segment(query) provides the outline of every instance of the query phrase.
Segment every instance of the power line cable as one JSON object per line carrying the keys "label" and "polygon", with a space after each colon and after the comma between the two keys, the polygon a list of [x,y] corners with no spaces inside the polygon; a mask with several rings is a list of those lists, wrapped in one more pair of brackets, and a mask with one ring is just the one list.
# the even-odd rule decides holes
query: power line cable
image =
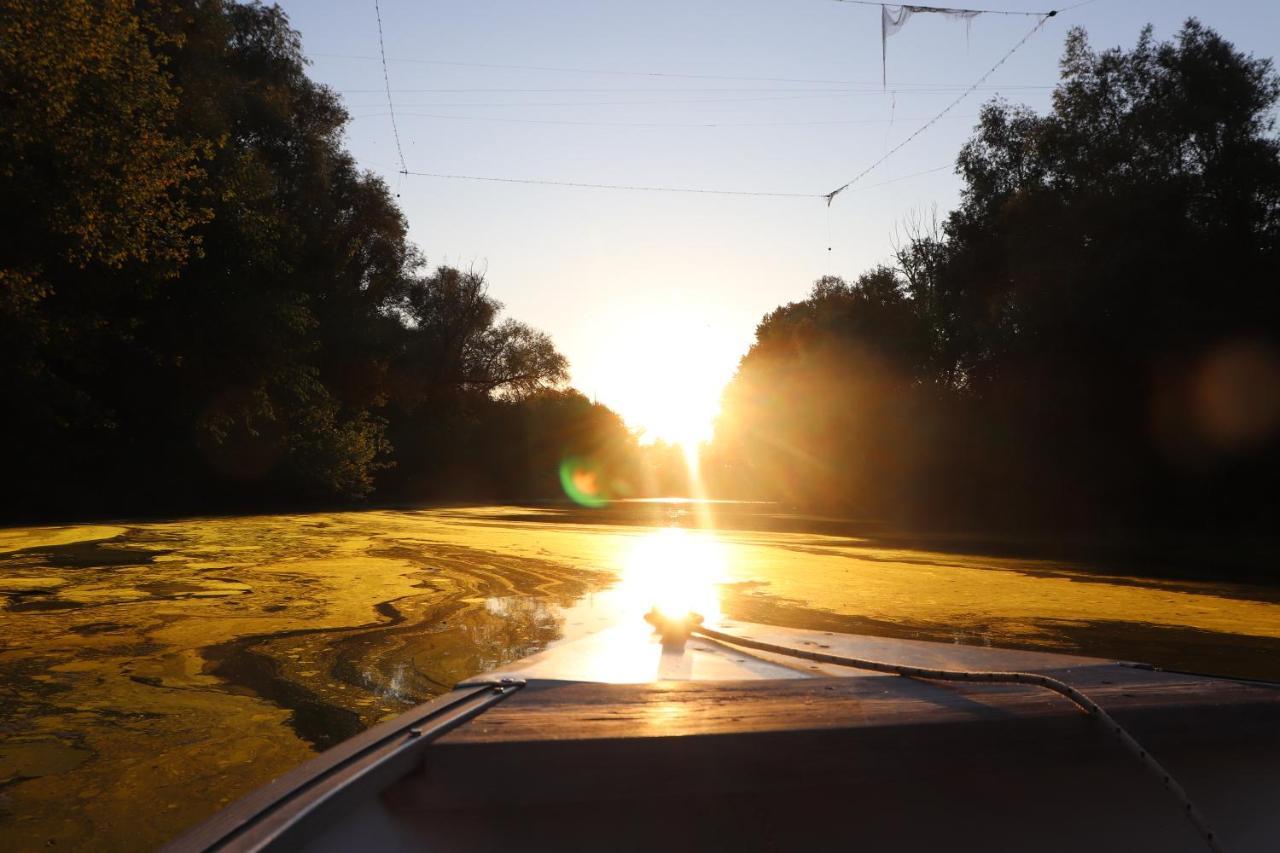
{"label": "power line cable", "polygon": [[384,77],[384,83],[393,135],[402,173],[407,170],[399,135],[395,115],[384,44],[383,29],[378,0],[374,0],[375,12],[377,24],[379,47]]}
{"label": "power line cable", "polygon": [[[387,62],[499,70],[511,70],[640,77],[757,82],[804,83],[871,85],[870,81],[856,81],[824,79],[725,75],[607,69],[554,66],[464,62],[458,61],[394,58],[388,58]],[[315,53],[310,55],[314,57],[377,61],[377,57],[349,54]]]}
{"label": "power line cable", "polygon": [[[599,87],[508,88],[502,87],[424,88],[410,88],[387,90],[396,94],[461,94],[484,93],[529,94],[594,93],[634,93],[641,94],[664,93],[678,94],[689,93],[758,93],[801,94],[806,93],[883,95],[887,93],[906,94],[946,94],[963,88],[966,92],[976,90],[977,86],[968,87],[944,84],[923,84],[915,87],[899,87],[894,89],[814,88],[705,87],[665,88],[641,87],[637,88]],[[1040,90],[1053,89],[1054,85],[1040,84],[1012,84],[998,88],[1004,90]],[[367,94],[383,92],[384,89],[340,89],[342,94]]]}
{"label": "power line cable", "polygon": [[[338,53],[313,53],[308,55],[315,57],[404,63],[501,70],[512,70],[662,78],[762,82],[817,83],[843,85],[875,85],[875,81],[860,81],[802,78],[685,73],[656,71],[640,71],[562,66],[486,63],[411,58],[388,58],[384,51],[380,57]],[[1034,11],[949,8],[915,4],[913,8],[929,11],[1004,15],[1008,16],[1049,17],[1089,5],[1098,0],[1084,0],[1058,10]],[[871,0],[834,0],[838,2],[877,7],[892,5]]]}
{"label": "power line cable", "polygon": [[[594,189],[752,197],[789,198],[825,198],[829,209],[835,196],[845,191],[947,115],[962,101],[975,91],[1053,17],[1060,13],[1053,10],[1041,13],[1000,10],[945,9],[941,7],[924,7],[930,10],[1030,16],[1039,15],[1041,19],[988,70],[936,115],[849,181],[829,193],[807,193],[728,190],[702,188],[598,183],[410,171],[405,166],[395,122],[393,102],[383,45],[380,12],[378,17],[380,50],[383,65],[385,89],[401,161],[401,174],[452,180]],[[585,89],[419,89],[398,91],[454,93],[483,91],[529,93],[559,92],[644,91],[670,92],[670,89]],[[740,89],[686,89],[673,91],[746,92],[821,92],[829,94],[858,94],[849,90],[804,90]],[[870,189],[921,175],[940,171],[948,166],[941,166],[896,178],[866,187]],[[886,5],[872,0],[836,0],[860,5],[877,6]],[[1068,7],[1064,11],[1087,5],[1096,0],[1086,0]],[[442,118],[468,118],[455,116],[436,116]],[[370,90],[345,90],[352,93]],[[864,94],[884,94],[869,91]]]}
{"label": "power line cable", "polygon": [[[1049,12],[989,69],[970,86],[936,115],[870,165],[844,184],[825,195],[829,206],[836,196],[847,189],[884,162],[939,121],[987,80],[995,72],[1054,16],[1057,12]],[[853,0],[838,0],[842,2],[853,2]]]}
{"label": "power line cable", "polygon": [[[511,70],[663,78],[761,82],[816,83],[842,85],[875,85],[875,81],[858,81],[809,78],[753,76],[655,71],[640,71],[562,66],[469,62],[462,61],[388,57],[383,53],[379,56],[338,53],[310,53],[312,57],[429,65],[502,70]],[[1094,3],[1098,0],[1085,0],[1058,10],[1041,12],[1011,10],[965,9],[915,5],[914,8],[925,10],[1016,16],[1050,16],[1067,12]],[[858,5],[881,6],[888,5],[872,0],[834,0]]]}
{"label": "power line cable", "polygon": [[897,183],[905,180],[954,168],[953,164],[945,164],[936,167],[900,176],[862,187],[861,190],[866,191]]}
{"label": "power line cable", "polygon": [[[679,79],[836,85],[843,86],[875,86],[878,92],[882,90],[880,82],[832,79],[704,74],[646,71],[637,71],[559,66],[527,65],[398,58],[388,57],[386,61],[390,63],[406,63],[468,68],[604,75],[645,77],[665,79]],[[348,54],[316,53],[309,56],[372,61],[379,61],[378,57]]]}
{"label": "power line cable", "polygon": [[[789,198],[824,199],[826,194],[814,193],[727,190],[700,188],[641,185],[612,184],[486,176],[406,171],[401,174],[441,179],[579,188],[709,195],[716,195],[748,197]],[[948,169],[952,165],[948,164],[897,177],[863,188],[868,190]]]}
{"label": "power line cable", "polygon": [[[790,96],[736,98],[717,98],[658,100],[630,100],[551,102],[451,102],[399,103],[400,108],[434,108],[513,107],[566,107],[589,106],[620,106],[684,104],[707,104],[817,100],[839,96],[819,95],[796,95]],[[377,104],[346,105],[350,109],[372,109],[383,105]]]}
{"label": "power line cable", "polygon": [[[684,104],[708,104],[813,100],[819,100],[834,96],[822,95],[795,95],[789,96],[735,98],[704,98],[700,99],[597,101],[547,102],[450,102],[401,103],[400,108],[499,107],[565,107],[588,106],[620,106]],[[346,105],[351,109],[371,109],[382,105],[376,104]]]}
{"label": "power line cable", "polygon": [[707,190],[697,187],[653,187],[622,183],[587,183],[579,181],[546,181],[536,178],[497,178],[486,175],[466,174],[447,174],[436,172],[411,172],[405,169],[403,174],[410,174],[425,178],[442,178],[448,181],[483,181],[493,183],[524,183],[547,187],[575,187],[584,190],[625,190],[637,192],[684,192],[710,196],[758,196],[773,199],[825,199],[822,192],[763,192],[747,190]]}
{"label": "power line cable", "polygon": [[[531,119],[485,116],[467,116],[444,114],[408,112],[402,111],[401,117],[428,118],[446,120],[551,125],[638,128],[732,128],[801,127],[847,125],[875,125],[891,123],[889,119],[824,120],[783,122],[621,122],[544,119]],[[387,113],[371,113],[351,117],[355,120],[385,116]],[[963,115],[954,118],[977,118],[977,115]],[[905,120],[922,120],[914,117]]]}
{"label": "power line cable", "polygon": [[[930,12],[983,14],[994,14],[1010,16],[1043,17],[1050,17],[1057,13],[1055,10],[1039,11],[999,10],[943,7],[913,4],[911,9]],[[871,0],[835,0],[835,2],[842,2],[857,5],[883,7],[887,5],[896,6],[900,4],[888,4]],[[1094,0],[1087,0],[1088,3]]]}

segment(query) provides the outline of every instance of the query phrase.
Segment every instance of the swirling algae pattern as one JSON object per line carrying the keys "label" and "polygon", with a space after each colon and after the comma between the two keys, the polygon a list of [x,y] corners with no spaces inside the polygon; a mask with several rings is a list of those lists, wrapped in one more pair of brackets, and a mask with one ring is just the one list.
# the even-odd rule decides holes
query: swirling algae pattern
{"label": "swirling algae pattern", "polygon": [[[0,846],[16,850],[80,847],[113,850],[151,848],[316,752],[449,688],[460,679],[522,657],[580,629],[573,615],[626,572],[627,549],[653,531],[642,526],[574,523],[555,512],[489,508],[207,518],[173,521],[0,529]],[[1273,589],[1242,585],[1147,581],[1050,563],[877,547],[858,538],[745,530],[713,534],[726,559],[717,590],[726,616],[805,627],[1076,651],[1280,679],[1280,604]]]}

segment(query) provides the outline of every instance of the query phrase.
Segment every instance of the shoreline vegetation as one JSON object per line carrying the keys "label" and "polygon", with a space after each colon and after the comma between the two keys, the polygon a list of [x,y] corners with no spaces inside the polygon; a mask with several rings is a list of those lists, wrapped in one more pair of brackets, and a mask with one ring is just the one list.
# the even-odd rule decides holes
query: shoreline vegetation
{"label": "shoreline vegetation", "polygon": [[278,7],[218,0],[151,6],[8,0],[0,25],[0,229],[0,395],[12,403],[0,456],[6,479],[0,518],[13,521],[528,501],[568,494],[587,506],[683,493],[774,502],[811,518],[883,518],[880,534],[986,547],[1128,552],[1136,561],[1276,579],[1263,563],[1280,495],[1280,145],[1274,128],[1280,83],[1270,60],[1245,55],[1194,19],[1166,42],[1144,30],[1133,47],[1095,50],[1079,27],[1068,34],[1052,109],[1044,116],[997,99],[987,104],[955,167],[964,184],[957,208],[938,220],[912,223],[892,262],[850,278],[824,276],[803,299],[765,315],[723,398],[722,414],[692,476],[680,446],[644,446],[617,414],[568,386],[569,366],[548,335],[504,314],[481,273],[430,264],[407,238],[407,224],[385,182],[358,166],[341,142],[348,115],[339,95],[307,78],[302,40]]}

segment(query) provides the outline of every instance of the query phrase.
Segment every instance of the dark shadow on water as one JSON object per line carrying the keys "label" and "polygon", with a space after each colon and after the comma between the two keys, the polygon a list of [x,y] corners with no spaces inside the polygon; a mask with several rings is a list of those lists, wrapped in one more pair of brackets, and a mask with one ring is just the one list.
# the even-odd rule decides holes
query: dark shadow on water
{"label": "dark shadow on water", "polygon": [[119,631],[131,630],[131,626],[121,623],[105,621],[72,626],[68,629],[73,633],[83,636],[92,636]]}
{"label": "dark shadow on water", "polygon": [[135,530],[109,539],[70,543],[62,545],[37,546],[15,550],[3,555],[5,562],[17,566],[40,566],[57,569],[73,570],[84,569],[102,569],[151,564],[158,557],[172,553],[172,549],[147,547],[139,544],[141,538]]}
{"label": "dark shadow on water", "polygon": [[85,603],[57,598],[43,597],[46,593],[30,593],[25,596],[19,597],[3,608],[7,611],[19,613],[26,612],[43,612],[80,609],[85,607]]}
{"label": "dark shadow on water", "polygon": [[358,714],[327,701],[313,691],[285,676],[278,661],[269,655],[259,651],[258,647],[275,640],[320,635],[341,635],[394,626],[403,622],[404,618],[391,602],[382,602],[374,608],[387,622],[342,629],[302,629],[245,637],[203,649],[202,654],[211,665],[211,672],[233,685],[285,708],[291,712],[289,723],[297,735],[310,743],[320,752],[362,731],[366,727]]}
{"label": "dark shadow on water", "polygon": [[284,677],[276,660],[255,650],[257,646],[272,639],[328,632],[300,630],[245,638],[206,648],[202,653],[211,666],[211,672],[236,687],[290,710],[289,724],[298,736],[312,744],[319,751],[323,751],[360,732],[364,728],[357,714],[325,701],[311,690]]}

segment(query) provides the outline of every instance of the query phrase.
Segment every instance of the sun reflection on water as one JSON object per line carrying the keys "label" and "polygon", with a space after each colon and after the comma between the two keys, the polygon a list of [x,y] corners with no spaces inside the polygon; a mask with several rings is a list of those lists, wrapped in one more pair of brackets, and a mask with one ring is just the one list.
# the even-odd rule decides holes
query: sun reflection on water
{"label": "sun reflection on water", "polygon": [[717,625],[721,617],[720,590],[729,577],[729,550],[713,531],[672,527],[622,537],[609,562],[618,572],[618,582],[606,589],[590,594],[561,611],[562,634],[553,656],[536,655],[518,668],[521,675],[534,678],[564,678],[615,683],[633,683],[691,677],[696,661],[681,653],[667,654],[644,615],[655,607],[668,615],[682,616],[692,611],[701,615],[705,623]]}
{"label": "sun reflection on water", "polygon": [[641,614],[655,607],[671,616],[679,616],[692,611],[700,614],[710,623],[717,622],[721,616],[719,586],[727,576],[727,559],[724,546],[713,533],[675,528],[664,528],[638,538],[624,557],[620,582],[615,589],[623,608],[632,614]]}

